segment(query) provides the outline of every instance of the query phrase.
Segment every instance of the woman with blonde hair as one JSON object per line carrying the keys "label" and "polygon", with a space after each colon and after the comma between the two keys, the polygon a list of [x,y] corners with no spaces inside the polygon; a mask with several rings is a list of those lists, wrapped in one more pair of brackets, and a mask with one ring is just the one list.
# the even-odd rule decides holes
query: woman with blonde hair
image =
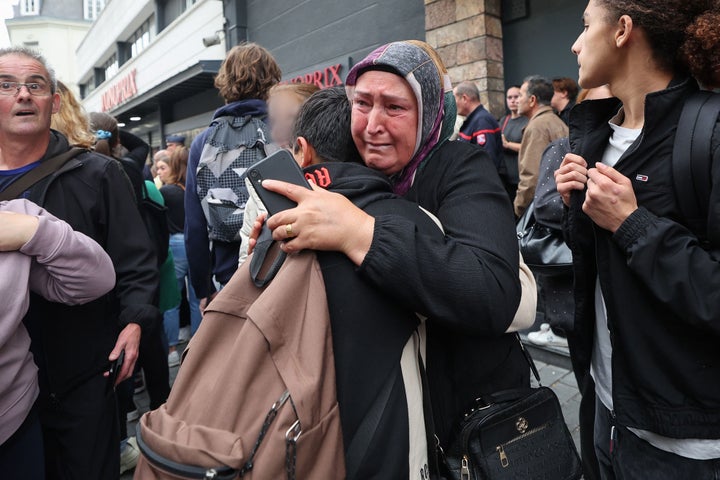
{"label": "woman with blonde hair", "polygon": [[73,93],[63,82],[57,81],[57,93],[59,93],[61,101],[59,111],[51,116],[51,128],[64,134],[71,146],[86,148],[90,149],[95,144],[95,138],[91,131],[89,120],[86,112]]}

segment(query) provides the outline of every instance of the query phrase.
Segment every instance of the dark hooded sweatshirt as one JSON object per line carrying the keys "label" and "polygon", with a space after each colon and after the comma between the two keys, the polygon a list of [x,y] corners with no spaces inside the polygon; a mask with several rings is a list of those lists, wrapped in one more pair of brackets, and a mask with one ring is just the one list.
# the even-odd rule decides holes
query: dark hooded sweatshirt
{"label": "dark hooded sweatshirt", "polygon": [[[361,463],[361,468],[354,478],[394,479],[409,478],[408,463],[409,442],[408,435],[408,409],[400,362],[403,348],[419,323],[417,315],[412,311],[401,307],[396,299],[377,288],[357,274],[355,265],[343,254],[335,252],[317,252],[326,287],[328,304],[331,321],[336,371],[337,391],[345,449],[347,450],[368,411],[388,380],[392,383],[390,396],[370,445]],[[306,176],[330,191],[342,194],[370,215],[394,215],[414,224],[419,235],[442,240],[442,232],[429,216],[416,205],[393,194],[389,181],[385,175],[358,164],[350,163],[324,163],[305,168]]]}

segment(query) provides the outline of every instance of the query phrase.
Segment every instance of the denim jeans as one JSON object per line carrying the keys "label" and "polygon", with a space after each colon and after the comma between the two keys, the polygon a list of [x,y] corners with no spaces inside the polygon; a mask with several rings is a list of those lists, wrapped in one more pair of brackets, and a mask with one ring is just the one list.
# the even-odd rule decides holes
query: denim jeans
{"label": "denim jeans", "polygon": [[600,467],[600,472],[602,480],[627,480],[642,479],[665,480],[691,479],[696,480],[720,480],[720,459],[704,460],[698,460],[687,458],[668,452],[659,449],[639,437],[625,427],[616,425],[611,413],[598,399],[596,405],[595,438],[595,447]]}
{"label": "denim jeans", "polygon": [[[178,233],[170,236],[170,247],[174,261],[176,278],[178,283],[179,291],[186,287],[188,296],[188,300],[190,311],[191,333],[194,334],[197,330],[202,318],[199,307],[199,301],[189,280],[188,263],[183,234]],[[176,346],[178,343],[179,325],[179,306],[164,312],[164,328],[169,346]]]}

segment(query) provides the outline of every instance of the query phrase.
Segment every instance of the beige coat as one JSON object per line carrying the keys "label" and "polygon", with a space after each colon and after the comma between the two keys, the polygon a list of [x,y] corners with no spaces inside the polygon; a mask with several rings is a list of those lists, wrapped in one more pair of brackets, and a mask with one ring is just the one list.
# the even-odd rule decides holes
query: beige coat
{"label": "beige coat", "polygon": [[569,135],[568,126],[555,114],[550,106],[541,106],[533,116],[524,130],[518,158],[519,166],[519,182],[516,197],[514,203],[515,216],[520,217],[533,199],[538,178],[539,166],[543,152],[550,142]]}

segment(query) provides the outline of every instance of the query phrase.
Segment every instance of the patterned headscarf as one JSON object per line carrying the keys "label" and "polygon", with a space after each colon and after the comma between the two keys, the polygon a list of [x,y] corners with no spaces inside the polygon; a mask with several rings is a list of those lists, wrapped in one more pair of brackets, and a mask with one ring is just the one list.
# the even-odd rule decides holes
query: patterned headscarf
{"label": "patterned headscarf", "polygon": [[412,40],[391,43],[377,48],[350,70],[345,81],[348,97],[352,99],[357,80],[363,73],[373,70],[381,70],[397,74],[407,81],[416,97],[418,106],[418,122],[415,148],[410,162],[397,174],[392,178],[395,192],[403,196],[407,192],[412,184],[415,173],[420,166],[440,144],[450,137],[455,120],[456,108],[451,83],[445,68],[436,52],[427,43]]}

